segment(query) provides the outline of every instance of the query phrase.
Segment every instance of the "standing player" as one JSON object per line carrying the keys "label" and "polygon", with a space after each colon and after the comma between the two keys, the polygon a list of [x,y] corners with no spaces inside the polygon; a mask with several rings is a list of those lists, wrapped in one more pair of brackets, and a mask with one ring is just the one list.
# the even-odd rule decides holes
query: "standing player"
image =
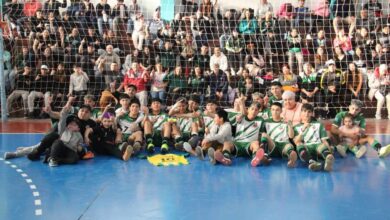
{"label": "standing player", "polygon": [[[334,157],[331,152],[330,147],[327,140],[328,138],[325,128],[323,124],[313,118],[314,114],[314,109],[312,105],[307,103],[302,105],[301,119],[301,123],[295,126],[294,127],[295,136],[294,141],[297,147],[297,150],[301,158],[305,162],[307,162],[307,157],[315,158],[310,160],[309,161],[309,169],[313,171],[318,171],[322,168],[322,164],[317,160],[321,158],[325,160],[324,166],[324,170],[329,172],[333,169]],[[309,156],[302,156],[307,155]]]}
{"label": "standing player", "polygon": [[265,120],[265,127],[266,133],[264,133],[261,140],[264,145],[267,144],[269,149],[269,155],[272,157],[287,157],[288,161],[287,166],[290,168],[295,167],[297,159],[297,154],[294,149],[294,146],[288,141],[294,137],[294,132],[291,120],[289,123],[285,123],[281,117],[282,109],[282,104],[277,102],[271,103],[271,110],[272,118]]}

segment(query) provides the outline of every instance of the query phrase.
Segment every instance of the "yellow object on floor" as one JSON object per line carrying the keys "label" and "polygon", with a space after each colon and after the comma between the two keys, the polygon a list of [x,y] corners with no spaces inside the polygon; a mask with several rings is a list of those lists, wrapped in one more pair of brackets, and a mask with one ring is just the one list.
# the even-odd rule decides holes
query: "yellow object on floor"
{"label": "yellow object on floor", "polygon": [[189,164],[187,160],[184,156],[180,155],[171,154],[161,155],[163,154],[159,154],[149,157],[147,157],[147,160],[152,164],[156,166],[171,166],[187,165]]}

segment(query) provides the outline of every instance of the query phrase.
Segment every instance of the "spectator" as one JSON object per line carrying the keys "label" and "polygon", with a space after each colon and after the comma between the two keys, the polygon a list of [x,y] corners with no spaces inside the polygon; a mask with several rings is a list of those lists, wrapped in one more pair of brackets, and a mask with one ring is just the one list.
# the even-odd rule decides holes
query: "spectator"
{"label": "spectator", "polygon": [[148,92],[146,87],[150,79],[150,78],[149,74],[147,70],[142,68],[138,63],[133,62],[132,64],[132,68],[125,74],[123,82],[123,85],[125,89],[130,85],[132,85],[136,86],[136,90],[137,92],[135,96],[139,99],[141,106],[147,106],[148,102]]}
{"label": "spectator", "polygon": [[370,74],[368,78],[369,80],[369,88],[370,88],[368,96],[371,101],[374,97],[377,101],[377,107],[375,116],[377,120],[382,118],[381,113],[382,108],[386,100],[386,104],[388,112],[388,117],[390,120],[390,96],[388,88],[389,88],[390,82],[388,68],[387,64],[382,64],[378,67],[376,67],[374,73]]}
{"label": "spectator", "polygon": [[300,73],[301,82],[300,87],[301,85],[301,91],[300,95],[301,101],[302,103],[319,104],[321,103],[320,86],[319,88],[320,77],[317,73],[312,67],[310,63],[305,63],[303,67],[304,71],[304,72]]}
{"label": "spectator", "polygon": [[382,32],[378,34],[377,35],[377,42],[381,44],[387,53],[387,51],[390,51],[390,23],[385,22],[387,23],[382,26]]}
{"label": "spectator", "polygon": [[112,63],[116,63],[119,67],[121,66],[120,57],[113,51],[113,47],[112,45],[108,45],[107,47],[106,45],[106,49],[105,53],[100,56],[96,62],[99,72],[95,72],[97,73],[95,75],[99,77],[103,71],[110,71],[111,65]]}
{"label": "spectator", "polygon": [[361,29],[361,28],[365,28],[369,30],[371,32],[376,32],[379,30],[380,26],[380,22],[376,20],[374,16],[369,17],[368,11],[364,9],[360,10],[360,17],[357,19],[356,24],[356,28],[358,33]]}
{"label": "spectator", "polygon": [[163,81],[166,76],[168,72],[164,71],[162,66],[161,63],[157,63],[156,65],[155,63],[155,68],[152,70],[150,78],[151,78],[151,95],[152,99],[160,98],[158,99],[160,99],[162,103],[160,104],[165,104],[165,100],[167,83]]}
{"label": "spectator", "polygon": [[93,3],[89,2],[89,0],[83,0],[83,2],[81,5],[81,6],[78,17],[80,23],[79,24],[82,31],[87,29],[89,27],[95,27],[96,25],[96,12]]}
{"label": "spectator", "polygon": [[281,83],[283,91],[291,91],[298,94],[299,96],[300,88],[301,79],[297,75],[291,72],[291,70],[287,64],[284,64],[282,68],[282,73],[279,77],[279,82]]}
{"label": "spectator", "polygon": [[180,38],[184,36],[186,32],[186,27],[185,18],[183,18],[181,13],[177,13],[174,18],[170,23],[170,27],[173,33],[176,38]]}
{"label": "spectator", "polygon": [[279,69],[279,64],[284,63],[285,63],[285,57],[284,55],[286,48],[283,41],[279,36],[279,35],[274,32],[267,32],[263,37],[262,43],[263,43],[264,52],[266,59],[267,65],[274,66],[278,66],[275,68]]}
{"label": "spectator", "polygon": [[259,29],[259,28],[258,24],[256,20],[253,16],[249,9],[245,9],[243,13],[244,15],[244,17],[240,20],[238,28],[240,35],[241,33],[245,40],[245,42],[256,42],[256,39],[255,34],[258,33]]}
{"label": "spectator", "polygon": [[198,66],[197,65],[194,69],[194,70],[189,78],[188,84],[190,89],[190,95],[194,95],[199,97],[200,99],[200,103],[198,103],[202,106],[203,105],[208,86],[205,75],[203,74],[203,70]]}
{"label": "spectator", "polygon": [[[103,88],[108,88],[111,83],[113,83],[121,81],[120,69],[118,64],[114,62],[110,64],[110,68],[107,70],[108,69],[104,69],[104,65],[102,63],[98,66],[98,70],[97,71],[98,77],[95,79],[96,83],[100,84],[101,78],[100,76],[103,76],[104,78],[105,87]],[[101,87],[100,89],[102,89]],[[98,88],[99,90],[99,87]]]}
{"label": "spectator", "polygon": [[[121,49],[119,49],[124,47],[120,44],[118,37],[114,34],[115,33],[111,30],[108,30],[103,36],[102,45],[101,43],[101,48],[105,48],[109,45],[112,45],[114,53],[116,53],[118,56],[121,52]],[[101,54],[105,51],[99,49],[98,53]]]}
{"label": "spectator", "polygon": [[168,74],[163,81],[167,84],[169,88],[168,93],[170,96],[170,103],[172,103],[178,99],[180,97],[181,97],[186,94],[187,86],[187,80],[183,73],[182,72],[182,67],[180,66],[176,66],[175,69]]}
{"label": "spectator", "polygon": [[89,76],[94,76],[94,67],[96,66],[96,62],[98,59],[98,55],[93,44],[88,44],[86,49],[84,49],[85,41],[83,40],[79,48],[79,53],[78,53],[80,57],[80,63],[82,67],[82,69],[84,69],[88,75]]}
{"label": "spectator", "polygon": [[352,60],[352,56],[344,53],[341,48],[340,46],[336,46],[334,50],[335,52],[334,57],[335,55],[335,60],[336,68],[344,72],[348,70],[348,65]]}
{"label": "spectator", "polygon": [[192,36],[194,36],[197,46],[198,47],[199,47],[204,44],[208,44],[208,40],[211,36],[211,25],[210,20],[208,17],[204,17],[201,11],[197,11],[195,17],[191,17],[191,26]]}
{"label": "spectator", "polygon": [[344,30],[339,30],[334,40],[333,45],[335,47],[340,47],[343,51],[345,53],[351,55],[353,55],[353,52],[351,39],[350,37],[345,35]]}
{"label": "spectator", "polygon": [[254,43],[250,43],[247,45],[246,58],[245,56],[244,68],[246,68],[249,70],[250,74],[254,76],[258,75],[265,66],[265,61],[263,57],[260,53],[260,51],[256,48]]}
{"label": "spectator", "polygon": [[26,46],[22,46],[22,53],[16,55],[13,67],[9,75],[9,81],[11,90],[14,90],[15,86],[15,78],[18,73],[21,72],[25,71],[24,68],[25,66],[29,66],[31,70],[31,68],[36,66],[36,58],[35,53]]}
{"label": "spectator", "polygon": [[146,30],[146,39],[147,45],[158,45],[158,35],[159,31],[165,28],[165,26],[163,21],[161,18],[159,9],[154,12],[153,18],[152,20],[148,22]]}
{"label": "spectator", "polygon": [[164,44],[164,47],[159,51],[159,55],[158,59],[161,63],[164,69],[166,69],[169,71],[173,70],[175,68],[176,64],[176,55],[172,47],[172,43],[170,41],[166,41]]}
{"label": "spectator", "polygon": [[324,49],[327,48],[331,45],[331,42],[328,41],[330,40],[325,37],[325,31],[323,30],[319,30],[316,37],[313,40],[313,44],[314,48],[323,47]]}
{"label": "spectator", "polygon": [[303,70],[303,64],[302,45],[302,40],[296,28],[293,28],[291,31],[290,35],[287,38],[288,50],[287,55],[288,53],[288,61],[290,68],[293,68],[294,66],[294,58],[297,59],[299,72],[302,72]]}
{"label": "spectator", "polygon": [[373,52],[372,59],[374,66],[376,67],[384,63],[388,63],[389,59],[389,55],[388,51],[384,49],[380,43],[377,43]]}
{"label": "spectator", "polygon": [[23,104],[23,108],[25,116],[26,118],[28,115],[28,96],[33,87],[34,76],[31,74],[32,70],[30,66],[26,65],[24,67],[24,71],[20,74],[16,74],[15,79],[15,90],[8,96],[7,101],[7,111],[9,115],[12,111],[12,103],[16,100],[22,97]]}
{"label": "spectator", "polygon": [[350,0],[336,0],[331,2],[330,7],[331,14],[333,19],[333,27],[336,34],[337,34],[340,29],[339,27],[339,23],[343,23],[345,22],[349,24],[349,36],[353,36],[354,30],[356,25],[355,10],[354,1]]}
{"label": "spectator", "polygon": [[135,49],[142,50],[143,44],[146,34],[146,23],[142,14],[141,14],[137,16],[135,21],[134,22],[134,29],[132,34],[132,38]]}
{"label": "spectator", "polygon": [[86,73],[82,70],[81,65],[77,64],[76,64],[74,68],[74,72],[70,77],[69,90],[68,97],[70,96],[74,96],[78,98],[79,102],[80,102],[82,97],[86,94],[87,94],[89,78]]}
{"label": "spectator", "polygon": [[361,95],[360,94],[362,89],[363,83],[363,76],[362,72],[358,69],[356,64],[352,62],[350,63],[349,64],[349,69],[346,74],[345,79],[346,77],[346,91],[345,102],[348,106],[352,99],[360,99]]}
{"label": "spectator", "polygon": [[107,29],[107,27],[113,27],[111,26],[113,25],[108,22],[112,22],[111,15],[111,8],[109,4],[107,4],[107,0],[100,0],[100,2],[96,5],[97,23],[98,27],[98,31],[101,37],[103,34],[105,29]]}
{"label": "spectator", "polygon": [[63,3],[58,2],[60,1],[51,0],[47,0],[44,4],[43,9],[43,14],[46,18],[49,14],[49,13],[53,13],[55,18],[60,18],[60,8],[66,8],[67,6],[67,1],[65,0],[63,0]]}
{"label": "spectator", "polygon": [[117,36],[119,36],[119,25],[124,24],[122,23],[127,23],[129,18],[128,9],[126,5],[124,4],[124,0],[117,0],[117,4],[114,6],[113,7],[111,12],[112,22],[112,27],[109,29],[113,30],[114,34]]}
{"label": "spectator", "polygon": [[303,22],[305,23],[305,28],[307,23],[309,26],[309,27],[306,31],[307,35],[307,39],[311,39],[311,35],[313,26],[313,22],[309,8],[304,6],[305,4],[305,0],[299,0],[298,7],[295,8],[294,19],[294,27],[300,27],[300,23]]}
{"label": "spectator", "polygon": [[237,31],[238,30],[233,30],[232,34],[229,37],[226,43],[226,49],[228,53],[228,59],[232,64],[229,66],[232,68],[236,71],[243,68],[243,62],[244,56],[243,52],[244,46],[244,42]]}
{"label": "spectator", "polygon": [[232,9],[228,9],[230,10],[226,10],[224,15],[222,19],[222,32],[221,34],[220,32],[219,45],[222,51],[225,51],[225,48],[226,42],[229,36],[231,35],[232,31],[236,29],[237,25],[237,14],[236,10]]}
{"label": "spectator", "polygon": [[186,69],[186,76],[188,75],[187,73],[189,72],[188,69],[192,66],[191,64],[194,58],[196,51],[196,47],[197,49],[196,43],[192,38],[191,34],[189,33],[187,33],[184,40],[183,38],[180,43],[181,48],[180,59],[182,68],[183,67]]}
{"label": "spectator", "polygon": [[13,37],[13,30],[16,26],[18,19],[25,19],[25,17],[23,13],[23,9],[24,5],[16,0],[13,0],[10,2],[5,3],[4,14],[4,19],[7,23],[7,24],[11,31],[10,32],[11,37]]}
{"label": "spectator", "polygon": [[200,52],[196,54],[194,60],[194,64],[195,66],[199,66],[204,73],[208,73],[210,70],[210,64],[209,47],[206,45],[202,45],[200,49]]}
{"label": "spectator", "polygon": [[[18,36],[25,37],[28,35],[25,31],[25,22],[29,20],[31,23],[33,27],[43,28],[43,25],[37,26],[36,27],[34,22],[36,18],[43,21],[43,17],[41,11],[42,5],[39,1],[35,0],[31,0],[29,1],[24,3],[23,13],[25,17],[18,18],[16,22],[17,26],[17,28]],[[38,14],[40,14],[39,16],[38,18]]]}
{"label": "spectator", "polygon": [[260,28],[260,32],[263,34],[268,33],[266,32],[272,31],[272,32],[277,30],[278,28],[278,24],[276,18],[273,17],[273,13],[268,11],[263,19],[261,19]]}
{"label": "spectator", "polygon": [[382,17],[382,4],[378,2],[376,1],[378,0],[368,0],[368,2],[363,5],[363,9],[368,11],[368,16],[371,17],[379,18]]}
{"label": "spectator", "polygon": [[221,51],[222,50],[218,47],[215,47],[214,50],[214,54],[211,56],[210,61],[210,69],[213,70],[214,70],[215,64],[217,64],[219,65],[219,69],[223,71],[226,71],[228,67],[227,58]]}
{"label": "spectator", "polygon": [[324,94],[325,98],[325,103],[327,103],[329,108],[329,115],[330,117],[334,117],[336,113],[336,108],[339,108],[339,102],[340,104],[342,99],[341,94],[341,89],[342,87],[345,83],[345,77],[342,71],[336,68],[337,67],[335,61],[331,60],[329,60],[326,64],[327,68],[322,74],[320,83],[320,87]]}
{"label": "spectator", "polygon": [[148,71],[152,70],[151,69],[155,64],[155,58],[154,54],[151,53],[149,46],[144,46],[144,49],[139,60],[139,63],[142,68]]}
{"label": "spectator", "polygon": [[227,99],[228,85],[228,81],[227,76],[224,71],[220,69],[220,65],[218,63],[214,63],[214,67],[212,72],[211,73],[208,78],[208,82],[210,86],[210,98],[215,100],[216,98],[217,102],[219,102],[221,106],[225,106],[223,105],[226,104]]}
{"label": "spectator", "polygon": [[202,0],[202,3],[200,5],[200,10],[204,16],[208,17],[210,19],[215,19],[214,14],[214,10],[216,5],[218,1],[219,0],[215,0],[213,4],[210,0]]}
{"label": "spectator", "polygon": [[[44,107],[48,107],[50,104],[49,99],[51,96],[51,91],[53,90],[54,86],[54,78],[52,74],[50,74],[48,66],[44,65],[42,65],[40,71],[36,76],[34,81],[33,82],[33,88],[31,92],[29,93],[28,98],[28,107],[29,111],[28,115],[30,118],[34,118],[37,116],[34,111],[35,109],[35,103],[34,103],[37,98],[44,98]],[[39,114],[41,113],[39,110]]]}
{"label": "spectator", "polygon": [[128,20],[126,33],[129,35],[133,32],[134,28],[134,23],[136,19],[137,15],[139,15],[141,13],[141,9],[138,3],[137,4],[137,0],[132,0],[129,6],[129,18]]}
{"label": "spectator", "polygon": [[124,64],[122,66],[122,73],[124,76],[129,69],[130,69],[133,62],[139,63],[140,61],[140,55],[138,50],[136,49],[134,50],[132,50],[131,54],[129,54],[126,56]]}
{"label": "spectator", "polygon": [[260,0],[257,7],[256,14],[257,17],[260,22],[258,23],[261,23],[263,19],[265,19],[267,12],[273,12],[273,7],[271,3],[270,3],[266,0]]}
{"label": "spectator", "polygon": [[314,58],[315,66],[315,70],[321,73],[325,66],[325,64],[328,59],[327,53],[325,53],[325,51],[324,47],[321,46],[317,48],[317,51]]}
{"label": "spectator", "polygon": [[372,36],[371,35],[367,29],[368,28],[362,27],[359,33],[356,33],[355,44],[355,46],[361,47],[365,49],[367,51],[369,51],[375,47],[376,41],[374,37]]}
{"label": "spectator", "polygon": [[297,102],[296,99],[296,95],[294,92],[290,91],[285,91],[282,96],[283,100],[283,109],[281,115],[285,123],[291,123],[295,126],[301,122],[301,115],[302,103]]}

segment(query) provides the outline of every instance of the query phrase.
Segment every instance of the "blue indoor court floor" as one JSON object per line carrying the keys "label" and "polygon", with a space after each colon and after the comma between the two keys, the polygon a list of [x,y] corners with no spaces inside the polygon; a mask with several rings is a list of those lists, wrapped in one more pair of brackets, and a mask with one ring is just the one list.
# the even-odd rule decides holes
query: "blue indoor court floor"
{"label": "blue indoor court floor", "polygon": [[[269,167],[262,166],[255,168],[250,167],[249,160],[240,158],[235,160],[232,167],[213,166],[207,161],[200,161],[193,157],[188,158],[190,164],[183,166],[157,167],[152,165],[146,160],[135,158],[126,163],[111,157],[99,156],[92,160],[82,161],[76,165],[67,165],[56,167],[50,167],[40,162],[31,162],[26,157],[9,160],[0,159],[0,220],[48,219],[65,220],[88,219],[175,219],[302,219],[390,219],[387,209],[390,199],[390,158],[380,159],[371,147],[363,159],[356,159],[350,154],[345,160],[337,156],[333,173],[311,172],[300,162],[296,168],[288,169],[285,161],[276,158]],[[39,142],[43,134],[0,134],[0,155],[7,151],[14,151],[16,147],[29,145]],[[390,144],[390,135],[376,135],[382,143]]]}

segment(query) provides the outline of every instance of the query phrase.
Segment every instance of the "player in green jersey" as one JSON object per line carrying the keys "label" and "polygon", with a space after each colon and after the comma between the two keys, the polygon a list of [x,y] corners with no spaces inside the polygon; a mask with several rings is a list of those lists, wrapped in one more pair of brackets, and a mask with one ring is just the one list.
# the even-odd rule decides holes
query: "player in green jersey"
{"label": "player in green jersey", "polygon": [[145,119],[144,114],[140,113],[140,105],[139,101],[135,99],[130,103],[129,112],[128,114],[121,112],[116,115],[116,122],[122,133],[124,142],[128,142],[129,146],[133,148],[132,152],[135,154],[139,152],[142,148],[143,134],[142,130],[142,125]]}
{"label": "player in green jersey", "polygon": [[270,90],[272,95],[268,98],[268,106],[272,106],[270,105],[274,102],[278,102],[283,104],[282,93],[282,86],[280,82],[276,81],[273,81],[271,85],[271,90]]}
{"label": "player in green jersey", "polygon": [[168,122],[168,115],[161,110],[161,100],[158,98],[153,98],[151,104],[151,112],[146,117],[144,124],[144,129],[145,137],[147,144],[147,152],[151,154],[155,152],[155,145],[161,146],[161,154],[165,154],[169,151],[168,142],[170,135],[170,131]]}
{"label": "player in green jersey", "polygon": [[300,157],[304,162],[309,162],[308,168],[313,171],[318,171],[322,168],[322,164],[317,160],[324,159],[325,161],[323,168],[324,170],[329,172],[333,169],[334,157],[331,152],[329,144],[327,140],[328,138],[325,128],[323,124],[313,118],[314,114],[314,107],[310,104],[307,103],[302,105],[301,119],[301,123],[294,126],[295,137],[294,141],[297,147],[297,150]]}
{"label": "player in green jersey", "polygon": [[268,144],[262,146],[268,146],[268,152],[271,157],[287,157],[288,161],[287,166],[290,168],[295,167],[297,159],[297,154],[294,149],[294,146],[288,141],[294,137],[294,132],[293,127],[291,122],[285,123],[281,117],[282,107],[282,103],[275,102],[271,104],[271,110],[272,118],[265,120],[265,134],[264,132],[261,140],[263,144]]}
{"label": "player in green jersey", "polygon": [[352,100],[348,110],[348,112],[341,112],[337,114],[332,124],[332,127],[330,133],[331,140],[334,145],[340,144],[339,136],[347,137],[347,138],[351,136],[343,132],[339,129],[346,114],[350,114],[354,117],[353,119],[354,123],[360,127],[363,131],[359,140],[359,145],[364,145],[368,143],[371,147],[378,151],[379,157],[387,157],[390,153],[390,145],[382,146],[375,138],[370,135],[365,134],[366,124],[365,118],[361,112],[363,104],[360,100]]}
{"label": "player in green jersey", "polygon": [[255,167],[259,165],[262,160],[264,156],[264,150],[261,146],[259,140],[263,131],[264,133],[264,121],[261,117],[257,116],[259,112],[260,107],[258,103],[252,103],[247,111],[245,108],[245,100],[241,98],[242,112],[242,116],[238,118],[237,123],[237,127],[235,137],[233,143],[224,145],[222,151],[216,151],[214,156],[217,161],[225,165],[229,165],[232,163],[231,159],[231,155],[242,156],[248,156],[252,158],[251,162],[251,166]]}

